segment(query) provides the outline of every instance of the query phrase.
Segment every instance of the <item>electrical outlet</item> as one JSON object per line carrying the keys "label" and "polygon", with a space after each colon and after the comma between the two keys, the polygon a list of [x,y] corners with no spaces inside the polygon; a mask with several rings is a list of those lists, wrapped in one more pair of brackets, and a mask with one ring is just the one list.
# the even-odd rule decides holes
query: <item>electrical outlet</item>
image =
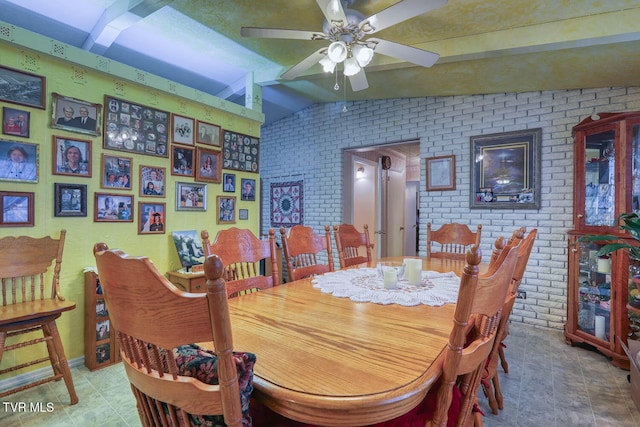
{"label": "electrical outlet", "polygon": [[526,299],[526,291],[518,291],[517,294],[517,299]]}

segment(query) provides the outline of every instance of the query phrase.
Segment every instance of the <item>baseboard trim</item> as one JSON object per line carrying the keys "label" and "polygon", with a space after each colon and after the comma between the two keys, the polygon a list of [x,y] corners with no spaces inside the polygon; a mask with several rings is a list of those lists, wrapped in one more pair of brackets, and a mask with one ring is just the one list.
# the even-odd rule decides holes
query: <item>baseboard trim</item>
{"label": "baseboard trim", "polygon": [[[0,393],[11,389],[32,383],[36,381],[44,379],[52,375],[52,369],[50,365],[45,367],[6,379],[0,381]],[[84,365],[84,355],[77,358],[69,360],[68,362],[71,369]]]}

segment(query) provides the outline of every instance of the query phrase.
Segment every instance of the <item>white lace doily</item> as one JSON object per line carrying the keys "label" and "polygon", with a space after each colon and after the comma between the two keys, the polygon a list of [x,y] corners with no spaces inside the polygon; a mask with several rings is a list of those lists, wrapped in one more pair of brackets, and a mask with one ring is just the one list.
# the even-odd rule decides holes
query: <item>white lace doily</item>
{"label": "white lace doily", "polygon": [[341,270],[315,277],[312,281],[314,287],[319,289],[324,293],[329,293],[336,297],[345,297],[357,302],[371,302],[381,304],[390,304],[394,303],[405,306],[413,306],[421,304],[433,306],[439,306],[449,303],[456,303],[461,279],[452,272],[446,273],[441,273],[433,271],[422,271],[422,281],[420,285],[411,285],[405,280],[399,280],[394,289],[385,289],[382,279],[378,277],[376,269],[370,268]]}

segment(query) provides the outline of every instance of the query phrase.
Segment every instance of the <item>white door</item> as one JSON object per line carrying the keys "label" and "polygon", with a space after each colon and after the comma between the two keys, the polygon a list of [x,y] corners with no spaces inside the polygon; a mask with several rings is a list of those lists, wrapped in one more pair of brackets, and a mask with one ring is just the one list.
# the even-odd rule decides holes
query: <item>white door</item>
{"label": "white door", "polygon": [[404,255],[405,237],[405,193],[406,179],[405,170],[399,171],[391,169],[382,171],[381,177],[381,185],[382,189],[380,201],[380,214],[382,218],[381,228],[382,236],[382,241],[381,254],[383,257]]}
{"label": "white door", "polygon": [[419,219],[418,216],[418,198],[419,182],[415,181],[409,181],[406,183],[405,202],[405,243],[404,256],[417,256],[417,231]]}

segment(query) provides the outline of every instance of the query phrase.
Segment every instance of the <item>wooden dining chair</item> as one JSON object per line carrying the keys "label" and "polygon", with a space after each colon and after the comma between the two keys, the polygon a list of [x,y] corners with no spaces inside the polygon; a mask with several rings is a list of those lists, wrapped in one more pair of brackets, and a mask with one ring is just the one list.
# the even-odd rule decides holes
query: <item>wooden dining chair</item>
{"label": "wooden dining chair", "polygon": [[[250,424],[249,403],[251,395],[255,357],[252,353],[233,352],[233,341],[221,260],[215,255],[205,258],[206,293],[184,293],[169,282],[147,257],[130,256],[118,249],[109,250],[105,243],[98,243],[93,247],[97,268],[113,328],[117,332],[123,364],[135,398],[142,425],[150,427],[160,426],[223,425],[238,427]],[[193,343],[212,341],[216,349],[206,349]]]}
{"label": "wooden dining chair", "polygon": [[466,255],[466,265],[461,279],[452,328],[447,346],[444,351],[444,358],[441,377],[432,387],[423,401],[410,412],[398,418],[375,425],[375,427],[387,427],[405,425],[421,425],[437,427],[474,425],[476,418],[473,414],[482,375],[486,361],[495,340],[503,306],[513,275],[518,253],[515,247],[506,247],[495,264],[490,265],[486,273],[479,275],[479,265],[482,257],[478,246],[473,243]]}
{"label": "wooden dining chair", "polygon": [[466,224],[454,223],[444,224],[439,229],[434,230],[430,221],[427,225],[427,239],[426,254],[427,258],[440,258],[459,259],[464,260],[466,252],[472,244],[480,245],[482,227],[479,223],[474,233]]}
{"label": "wooden dining chair", "polygon": [[[214,241],[210,243],[208,230],[203,230],[201,234],[205,256],[216,254],[221,258],[224,266],[224,277],[228,296],[236,296],[244,293],[271,287],[279,283],[279,269],[277,260],[275,240],[275,233],[273,229],[269,229],[269,237],[267,241],[259,240],[250,230],[233,227],[228,229],[219,231]],[[271,265],[271,276],[265,276],[261,271],[260,264],[262,260]]]}
{"label": "wooden dining chair", "polygon": [[[315,233],[311,227],[301,225],[297,225],[289,229],[288,235],[284,227],[280,228],[281,239],[288,272],[288,280],[292,281],[315,275],[324,274],[324,273],[334,271],[330,232],[330,227],[325,225],[325,235],[321,236]],[[327,259],[327,264],[320,263],[317,255],[326,253]]]}
{"label": "wooden dining chair", "polygon": [[[78,403],[78,397],[75,390],[72,376],[56,324],[56,320],[65,312],[76,308],[76,303],[67,300],[62,296],[60,286],[60,274],[66,230],[62,229],[58,239],[49,237],[35,238],[26,236],[14,237],[7,237],[0,239],[0,272],[2,309],[0,309],[0,363],[6,351],[16,350],[16,354],[11,356],[17,363],[0,371],[1,375],[35,365],[49,362],[53,370],[52,375],[43,379],[32,380],[29,384],[19,386],[0,393],[2,397],[52,381],[63,379],[69,394],[71,405]],[[37,345],[44,342],[49,357],[42,357],[41,351],[35,349]],[[39,338],[23,336],[39,330],[43,336]],[[19,338],[16,342],[7,346],[7,339]],[[35,346],[31,351],[19,350],[29,346]],[[48,271],[53,264],[53,272]]]}
{"label": "wooden dining chair", "polygon": [[371,250],[373,246],[370,242],[369,233],[367,224],[364,225],[364,230],[361,234],[352,224],[343,224],[339,225],[334,225],[334,236],[339,259],[340,268],[344,268],[363,263],[371,262],[372,258]]}
{"label": "wooden dining chair", "polygon": [[[534,229],[523,239],[524,228],[520,228],[514,232],[507,245],[518,246],[518,256],[512,279],[502,312],[503,316],[499,325],[495,343],[489,356],[482,379],[482,388],[493,414],[498,414],[498,409],[502,410],[504,406],[504,399],[501,390],[497,369],[499,362],[502,366],[505,373],[508,372],[508,365],[504,356],[504,341],[508,335],[509,323],[509,318],[517,297],[519,287],[526,269],[531,252],[537,233],[537,229]],[[496,242],[496,248],[499,252],[498,242]]]}

